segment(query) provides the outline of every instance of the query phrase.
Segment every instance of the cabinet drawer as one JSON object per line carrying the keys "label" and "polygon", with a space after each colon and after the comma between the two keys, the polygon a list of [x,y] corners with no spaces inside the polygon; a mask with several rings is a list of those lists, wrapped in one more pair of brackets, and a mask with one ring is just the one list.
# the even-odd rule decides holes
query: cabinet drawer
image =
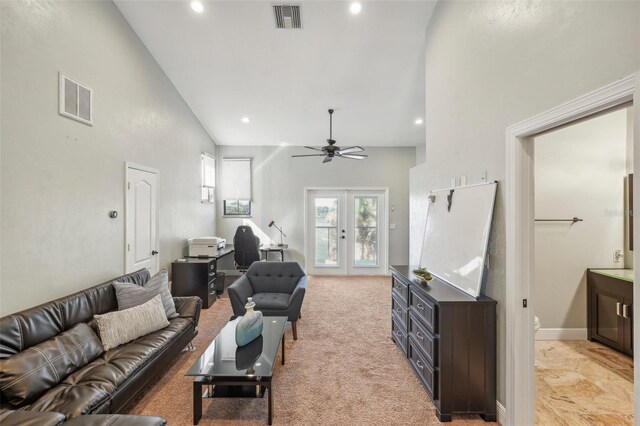
{"label": "cabinet drawer", "polygon": [[407,352],[407,336],[405,330],[406,330],[404,326],[400,324],[399,320],[397,319],[395,315],[392,315],[392,337],[394,341],[406,356]]}
{"label": "cabinet drawer", "polygon": [[409,312],[409,333],[413,338],[426,357],[429,363],[434,366],[438,365],[436,345],[437,338],[420,323],[416,318],[414,312]]}
{"label": "cabinet drawer", "polygon": [[393,314],[397,316],[402,323],[404,327],[405,333],[407,328],[408,320],[408,313],[407,309],[398,297],[394,296],[392,299],[392,310]]}
{"label": "cabinet drawer", "polygon": [[404,301],[406,307],[406,302],[408,302],[409,289],[407,285],[398,279],[394,276],[392,278],[392,287],[393,285],[392,293],[394,293],[400,297],[400,299]]}
{"label": "cabinet drawer", "polygon": [[429,331],[437,334],[437,325],[435,319],[435,308],[434,303],[416,293],[413,289],[411,289],[410,296],[410,309],[416,314],[419,319],[423,321]]}
{"label": "cabinet drawer", "polygon": [[438,399],[437,390],[437,371],[429,364],[421,353],[416,347],[416,345],[411,336],[408,340],[408,356],[412,365],[418,376],[418,377],[428,392],[434,400]]}

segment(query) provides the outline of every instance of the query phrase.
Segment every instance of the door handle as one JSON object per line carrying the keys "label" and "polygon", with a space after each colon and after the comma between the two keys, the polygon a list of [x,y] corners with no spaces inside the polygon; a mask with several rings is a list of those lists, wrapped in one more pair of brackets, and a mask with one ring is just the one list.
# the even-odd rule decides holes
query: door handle
{"label": "door handle", "polygon": [[154,250],[150,253],[153,255],[155,255],[159,253],[158,251]]}
{"label": "door handle", "polygon": [[344,239],[346,238],[346,237],[344,235],[339,238]]}
{"label": "door handle", "polygon": [[343,233],[347,232],[343,229],[340,231]]}
{"label": "door handle", "polygon": [[621,309],[621,305],[623,305],[619,302],[617,302],[616,305],[616,310],[617,316],[622,316]]}
{"label": "door handle", "polygon": [[621,315],[625,318],[630,318],[629,315],[629,305],[624,304],[623,307],[623,315]]}

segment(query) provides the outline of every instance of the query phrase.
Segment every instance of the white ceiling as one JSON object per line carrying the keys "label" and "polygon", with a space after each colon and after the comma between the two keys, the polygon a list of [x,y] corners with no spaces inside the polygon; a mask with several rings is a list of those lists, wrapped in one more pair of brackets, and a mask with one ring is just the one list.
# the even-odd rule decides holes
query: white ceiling
{"label": "white ceiling", "polygon": [[[340,146],[414,146],[425,142],[424,128],[415,124],[415,119],[424,115],[424,53],[426,28],[436,1],[363,1],[361,14],[349,14],[349,1],[296,1],[301,7],[302,30],[276,30],[271,1],[204,1],[204,14],[192,12],[190,0],[170,1],[145,1],[115,0],[118,7],[212,137],[219,145],[324,145],[328,135],[328,108],[334,108],[334,138]],[[251,117],[248,125],[240,121],[243,116]]]}

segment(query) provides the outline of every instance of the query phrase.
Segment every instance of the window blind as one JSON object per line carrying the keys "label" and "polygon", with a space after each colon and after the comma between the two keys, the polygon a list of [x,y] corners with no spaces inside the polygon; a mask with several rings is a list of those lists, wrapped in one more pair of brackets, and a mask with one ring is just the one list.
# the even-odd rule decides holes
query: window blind
{"label": "window blind", "polygon": [[223,200],[251,200],[251,159],[245,158],[223,158],[221,166],[221,195]]}

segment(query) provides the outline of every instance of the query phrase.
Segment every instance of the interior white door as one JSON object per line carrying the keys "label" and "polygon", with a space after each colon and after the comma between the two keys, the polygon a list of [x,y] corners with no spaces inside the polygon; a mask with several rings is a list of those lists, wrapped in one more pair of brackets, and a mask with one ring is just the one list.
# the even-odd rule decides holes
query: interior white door
{"label": "interior white door", "polygon": [[307,247],[307,273],[315,275],[385,275],[387,266],[386,190],[377,190],[339,189],[335,190],[308,190],[307,195],[307,227],[306,231]]}
{"label": "interior white door", "polygon": [[158,172],[151,169],[128,165],[127,169],[126,190],[126,222],[125,273],[133,272],[142,268],[148,268],[153,275],[159,271],[157,204],[157,194]]}

